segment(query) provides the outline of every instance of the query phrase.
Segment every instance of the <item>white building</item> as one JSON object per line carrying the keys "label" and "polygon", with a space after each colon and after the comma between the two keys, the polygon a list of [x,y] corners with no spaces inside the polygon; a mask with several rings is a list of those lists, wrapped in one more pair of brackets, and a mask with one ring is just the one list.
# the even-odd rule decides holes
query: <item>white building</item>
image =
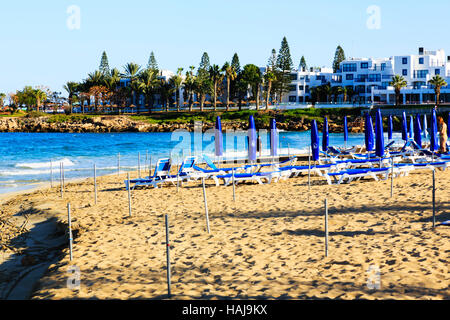
{"label": "white building", "polygon": [[[450,56],[446,56],[444,50],[430,51],[419,48],[419,53],[415,55],[394,56],[390,58],[375,59],[371,58],[351,58],[342,62],[337,73],[333,73],[332,70],[326,69],[305,71],[301,70],[292,73],[291,91],[283,97],[283,102],[302,103],[311,101],[311,88],[325,84],[332,86],[352,87],[355,93],[350,102],[372,103],[372,99],[379,104],[395,104],[395,89],[389,85],[394,75],[402,75],[407,82],[407,87],[401,91],[404,104],[433,103],[435,99],[435,90],[428,82],[436,75],[441,75],[450,85]],[[450,102],[450,86],[441,89],[441,102]],[[336,101],[343,102],[342,94]]]}

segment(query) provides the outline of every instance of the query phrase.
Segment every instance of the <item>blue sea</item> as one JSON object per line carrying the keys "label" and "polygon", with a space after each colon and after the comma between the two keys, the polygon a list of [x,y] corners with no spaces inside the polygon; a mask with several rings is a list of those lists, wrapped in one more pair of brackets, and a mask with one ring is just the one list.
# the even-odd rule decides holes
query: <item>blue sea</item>
{"label": "blue sea", "polygon": [[[83,133],[0,133],[0,193],[12,192],[32,188],[40,184],[58,180],[60,163],[64,163],[64,175],[66,180],[81,178],[92,177],[94,163],[97,167],[97,176],[116,173],[120,157],[120,172],[135,171],[140,164],[143,176],[147,175],[150,162],[154,165],[157,159],[163,157],[171,157],[176,162],[181,162],[182,156],[207,154],[214,158],[214,135],[210,133],[109,133],[105,134]],[[280,140],[279,148],[281,155],[308,153],[310,144],[310,132],[280,132],[279,136]],[[247,147],[245,132],[238,134],[223,134],[225,158],[245,158]],[[348,146],[364,145],[364,134],[350,134]],[[344,146],[343,134],[330,134],[330,145],[337,146]],[[263,147],[262,155],[269,155],[269,134],[261,133]],[[396,133],[394,137],[401,140],[400,134]]]}

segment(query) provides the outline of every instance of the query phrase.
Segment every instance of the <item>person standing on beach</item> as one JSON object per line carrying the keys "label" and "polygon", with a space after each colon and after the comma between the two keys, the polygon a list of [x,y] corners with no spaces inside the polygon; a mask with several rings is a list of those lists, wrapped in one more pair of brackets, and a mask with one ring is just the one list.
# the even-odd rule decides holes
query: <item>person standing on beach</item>
{"label": "person standing on beach", "polygon": [[442,153],[446,153],[447,151],[446,142],[447,144],[447,126],[445,122],[444,121],[443,117],[438,117],[438,127],[440,138],[440,148],[439,152]]}

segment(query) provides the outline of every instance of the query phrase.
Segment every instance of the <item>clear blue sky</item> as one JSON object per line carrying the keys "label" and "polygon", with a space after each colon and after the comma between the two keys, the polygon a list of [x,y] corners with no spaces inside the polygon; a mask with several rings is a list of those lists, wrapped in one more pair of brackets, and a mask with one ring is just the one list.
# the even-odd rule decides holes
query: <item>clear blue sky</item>
{"label": "clear blue sky", "polygon": [[[0,54],[0,92],[10,92],[28,85],[47,85],[53,90],[63,92],[62,85],[68,81],[80,81],[99,66],[101,53],[105,50],[109,58],[110,66],[122,68],[125,63],[132,61],[146,66],[150,52],[154,51],[160,68],[175,70],[179,67],[198,66],[202,53],[207,50],[212,63],[221,65],[237,52],[243,65],[250,62],[264,67],[273,47],[278,51],[282,37],[287,36],[294,63],[297,67],[302,54],[306,57],[307,65],[330,67],[337,44],[342,44],[347,56],[387,57],[397,55],[416,53],[420,45],[430,49],[445,49],[450,56],[450,44],[448,40],[450,0],[417,1],[413,0],[317,0],[313,1],[297,0],[173,0],[169,1],[141,0],[114,1],[98,0],[45,0],[35,1],[16,0],[2,3],[0,18],[0,36],[2,43]],[[66,23],[68,18],[67,9],[71,5],[77,5],[81,10],[81,30],[69,30]],[[371,30],[366,25],[369,16],[366,10],[372,4],[381,8],[381,29]]]}

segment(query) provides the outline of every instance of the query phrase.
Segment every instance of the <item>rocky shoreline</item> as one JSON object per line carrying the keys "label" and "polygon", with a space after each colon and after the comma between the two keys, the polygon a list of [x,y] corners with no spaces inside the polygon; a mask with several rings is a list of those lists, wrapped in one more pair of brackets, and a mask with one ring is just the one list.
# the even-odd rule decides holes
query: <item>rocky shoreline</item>
{"label": "rocky shoreline", "polygon": [[[30,132],[53,133],[83,133],[138,132],[172,132],[176,130],[181,130],[194,131],[194,123],[179,122],[153,123],[133,120],[126,116],[103,116],[89,118],[68,122],[53,122],[49,121],[49,117],[25,118],[18,118],[10,117],[0,118],[0,132]],[[299,120],[301,121],[278,122],[277,126],[279,130],[300,132],[310,130],[311,125],[309,120]],[[223,121],[222,126],[224,130],[247,130],[249,124],[245,121]],[[330,132],[343,132],[342,123],[342,119],[330,117],[329,122]],[[358,121],[356,124],[350,125],[349,130],[355,133],[362,132],[363,127]],[[269,127],[256,119],[256,125],[258,129],[265,129],[269,130]],[[214,128],[214,123],[203,123],[203,131],[209,130]],[[354,121],[353,118],[348,120]],[[318,128],[321,129],[320,123]]]}

